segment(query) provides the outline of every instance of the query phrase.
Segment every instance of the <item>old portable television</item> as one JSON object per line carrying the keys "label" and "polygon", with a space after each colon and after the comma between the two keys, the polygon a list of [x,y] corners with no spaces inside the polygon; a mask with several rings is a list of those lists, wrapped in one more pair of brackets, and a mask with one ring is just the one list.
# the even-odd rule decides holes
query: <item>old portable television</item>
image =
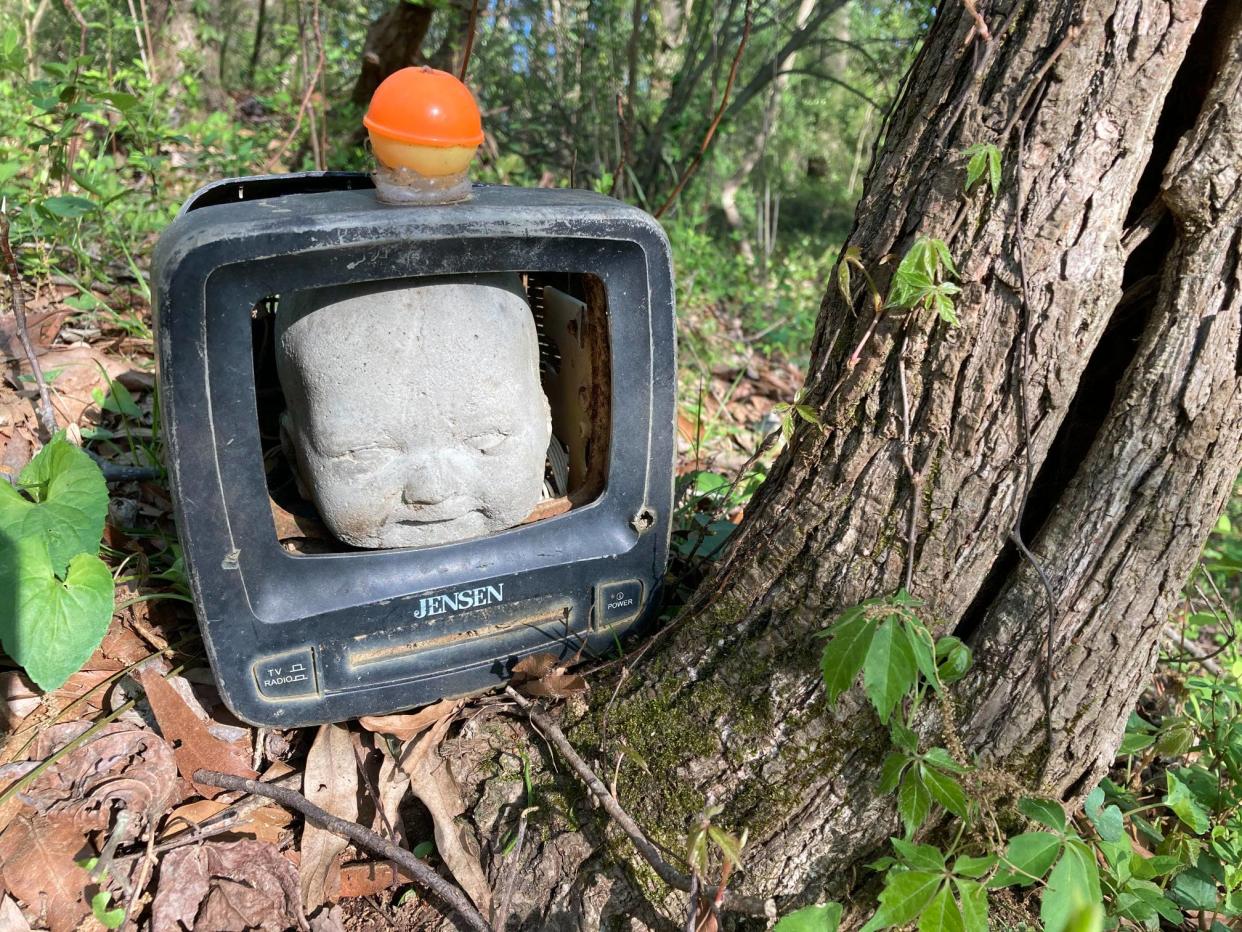
{"label": "old portable television", "polygon": [[[196,612],[221,695],[236,715],[253,725],[298,726],[390,712],[502,684],[521,657],[545,651],[566,659],[603,654],[657,610],[667,560],[673,492],[675,345],[672,269],[667,239],[648,214],[588,191],[474,186],[469,200],[451,205],[396,207],[379,203],[365,173],[308,173],[221,181],[194,193],[159,241],[154,266],[159,388],[175,514]],[[448,449],[433,468],[409,450],[430,443]],[[495,530],[495,517],[539,499]],[[373,531],[353,533],[365,517]]]}

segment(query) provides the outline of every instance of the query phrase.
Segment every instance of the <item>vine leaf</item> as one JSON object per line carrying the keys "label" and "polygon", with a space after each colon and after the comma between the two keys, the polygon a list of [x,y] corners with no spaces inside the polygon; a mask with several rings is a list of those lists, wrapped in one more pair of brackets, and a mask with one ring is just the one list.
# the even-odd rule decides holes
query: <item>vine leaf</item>
{"label": "vine leaf", "polygon": [[1063,932],[1077,913],[1084,907],[1100,902],[1101,894],[1098,870],[1092,851],[1078,839],[1068,839],[1065,844],[1063,853],[1049,877],[1041,902],[1041,916],[1045,932]]}
{"label": "vine leaf", "polygon": [[864,663],[864,687],[882,722],[887,723],[895,709],[907,692],[912,691],[917,675],[917,667],[914,652],[904,628],[895,616],[889,616],[877,628]]}
{"label": "vine leaf", "polygon": [[996,145],[989,143],[980,143],[968,147],[964,153],[968,158],[965,189],[968,193],[986,175],[993,197],[998,192],[1002,176],[1001,152]]}
{"label": "vine leaf", "polygon": [[1168,791],[1164,804],[1177,815],[1180,820],[1196,834],[1206,834],[1212,825],[1207,812],[1195,797],[1187,785],[1180,780],[1172,771],[1165,771]]}
{"label": "vine leaf", "polygon": [[0,616],[0,641],[9,655],[24,667],[31,679],[44,691],[57,689],[81,667],[103,640],[113,613],[114,580],[106,564],[95,553],[79,553],[70,559],[63,580],[54,573],[48,543],[40,537],[23,537],[7,543],[0,551],[0,589],[17,593],[15,614]]}
{"label": "vine leaf", "polygon": [[941,874],[915,870],[888,874],[885,887],[879,896],[880,908],[859,932],[869,932],[890,926],[907,924],[916,918],[937,894],[943,878]]}
{"label": "vine leaf", "polygon": [[16,541],[32,538],[45,539],[53,574],[62,578],[72,558],[79,553],[97,553],[108,509],[108,492],[101,471],[86,453],[57,434],[31,461],[20,474],[18,484],[31,498],[25,496],[4,482],[0,482],[0,524],[7,536]]}
{"label": "vine leaf", "polygon": [[834,636],[824,648],[821,665],[829,702],[834,702],[851,684],[861,669],[871,647],[877,626],[877,619],[867,616],[863,606],[857,606],[844,614],[829,632]]}
{"label": "vine leaf", "polygon": [[833,902],[825,904],[818,904],[802,908],[781,918],[774,927],[773,932],[838,932],[842,913],[842,904]]}
{"label": "vine leaf", "polygon": [[1009,838],[1001,869],[990,882],[990,887],[1026,886],[1043,878],[1054,862],[1062,847],[1062,841],[1058,836],[1043,832],[1028,832]]}
{"label": "vine leaf", "polygon": [[919,928],[920,932],[965,932],[965,924],[961,913],[947,883],[939,891],[925,908],[920,917]]}

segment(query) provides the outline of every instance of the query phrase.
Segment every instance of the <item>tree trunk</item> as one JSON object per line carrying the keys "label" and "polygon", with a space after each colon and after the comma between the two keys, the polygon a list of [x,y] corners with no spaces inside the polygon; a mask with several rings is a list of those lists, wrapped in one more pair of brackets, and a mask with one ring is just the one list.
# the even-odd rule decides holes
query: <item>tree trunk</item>
{"label": "tree trunk", "polygon": [[[1090,790],[1112,760],[1129,713],[1155,664],[1160,631],[1242,464],[1242,172],[1242,11],[1230,0],[998,0],[985,5],[993,40],[980,41],[964,4],[943,4],[884,132],[849,239],[875,275],[886,274],[918,235],[944,239],[960,271],[959,328],[890,311],[873,328],[869,301],[848,307],[833,284],[822,303],[808,388],[826,427],[802,423],[753,503],[727,555],[680,619],[637,658],[619,688],[597,686],[593,709],[566,728],[605,775],[619,767],[618,800],[667,850],[681,852],[689,822],[710,802],[725,807],[715,822],[752,839],[736,887],[788,907],[850,891],[851,870],[896,830],[894,799],[877,794],[878,767],[889,747],[888,731],[854,692],[827,709],[818,668],[822,631],[841,608],[902,586],[911,503],[918,502],[911,589],[937,634],[955,632],[974,647],[976,662],[945,703],[915,720],[924,741],[961,744],[1007,783],[1070,800]],[[668,894],[596,813],[586,813],[580,831],[549,832],[528,854],[515,904],[530,928],[597,928],[616,915],[653,929],[684,924],[684,896]],[[993,141],[1005,155],[1001,192],[963,194],[965,147]],[[1043,586],[1010,537],[1029,487],[1021,533],[1051,587],[1057,623],[1050,633]],[[903,461],[903,379],[908,402],[913,484]],[[1051,717],[1045,720],[1044,689],[1051,672]]]}
{"label": "tree trunk", "polygon": [[422,51],[422,45],[430,25],[435,6],[430,3],[416,3],[399,0],[369,26],[364,43],[361,70],[351,96],[354,103],[365,107],[378,86],[387,76],[400,68],[427,63]]}

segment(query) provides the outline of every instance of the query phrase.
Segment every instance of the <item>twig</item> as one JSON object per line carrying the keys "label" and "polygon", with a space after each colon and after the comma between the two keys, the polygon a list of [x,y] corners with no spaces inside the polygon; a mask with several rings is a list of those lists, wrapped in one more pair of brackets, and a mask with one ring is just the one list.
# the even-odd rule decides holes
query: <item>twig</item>
{"label": "twig", "polygon": [[427,887],[442,900],[475,932],[492,932],[491,927],[460,889],[442,878],[430,867],[407,850],[399,847],[361,825],[329,814],[293,790],[214,771],[200,769],[195,772],[193,779],[197,783],[264,796],[298,812],[321,828],[344,837],[371,853],[396,862],[403,871]]}
{"label": "twig", "polygon": [[38,391],[40,420],[43,428],[49,438],[56,433],[57,428],[55,412],[46,382],[28,331],[22,279],[10,242],[10,227],[6,204],[0,204],[0,246],[11,290],[11,303],[21,344],[29,362]]}
{"label": "twig", "polygon": [[1213,659],[1214,655],[1203,652],[1196,645],[1181,638],[1178,633],[1166,626],[1163,632],[1166,641],[1175,647],[1189,658],[1170,657],[1168,662],[1177,663],[1196,663],[1215,678],[1221,678],[1222,671],[1218,663]]}
{"label": "twig", "polygon": [[126,904],[124,917],[120,927],[123,931],[134,916],[137,905],[144,892],[156,861],[154,854],[154,843],[156,832],[154,820],[148,823],[146,845],[139,868],[137,878]]}
{"label": "twig", "polygon": [[479,5],[479,0],[472,0],[472,3],[468,20],[466,42],[459,74],[459,78],[464,84],[474,43]]}
{"label": "twig", "polygon": [[[668,864],[636,823],[624,810],[586,763],[577,753],[557,725],[533,703],[518,693],[511,686],[505,686],[505,693],[525,711],[540,733],[555,746],[579,778],[599,801],[604,809],[630,839],[634,846],[665,883],[684,892],[691,892],[693,880]],[[774,917],[774,903],[728,893],[722,904],[727,910],[753,916]],[[714,898],[718,892],[716,888],[709,888],[703,891]]]}
{"label": "twig", "polygon": [[902,428],[902,449],[901,458],[909,478],[911,489],[911,500],[908,517],[906,562],[903,588],[908,593],[912,590],[914,570],[915,551],[917,538],[917,525],[919,514],[921,478],[914,469],[911,453],[911,433],[910,414],[904,356],[904,346],[898,356],[898,370],[901,400]]}
{"label": "twig", "polygon": [[87,38],[88,24],[80,11],[72,0],[62,0],[64,6],[66,10],[77,23],[80,31],[79,40],[79,50],[78,54],[79,58],[85,56],[87,47]]}
{"label": "twig", "polygon": [[685,932],[696,932],[698,915],[698,898],[699,878],[697,872],[692,872],[691,877],[691,886],[689,892],[689,902],[686,922],[684,928]]}
{"label": "twig", "polygon": [[752,24],[752,15],[751,0],[747,0],[745,9],[743,30],[737,50],[732,62],[719,107],[708,129],[697,154],[678,181],[675,187],[664,203],[654,214],[656,219],[660,219],[677,198],[686,184],[697,170],[705,154],[724,115],[737,74],[741,59],[749,38]]}
{"label": "twig", "polygon": [[1020,284],[1021,344],[1015,359],[1017,369],[1015,389],[1016,405],[1023,452],[1023,470],[1022,489],[1009,537],[1037,574],[1045,594],[1047,620],[1043,698],[1045,710],[1045,735],[1047,743],[1046,768],[1053,758],[1055,738],[1052,720],[1054,664],[1054,643],[1057,624],[1056,598],[1050,582],[1039,561],[1029,549],[1022,536],[1021,526],[1024,519],[1034,474],[1031,447],[1032,440],[1026,398],[1031,332],[1031,312],[1025,258],[1022,212],[1026,192],[1023,168],[1023,157],[1025,146],[1025,123],[1018,122],[1017,127],[1018,143],[1015,159],[1017,184],[1014,239]]}

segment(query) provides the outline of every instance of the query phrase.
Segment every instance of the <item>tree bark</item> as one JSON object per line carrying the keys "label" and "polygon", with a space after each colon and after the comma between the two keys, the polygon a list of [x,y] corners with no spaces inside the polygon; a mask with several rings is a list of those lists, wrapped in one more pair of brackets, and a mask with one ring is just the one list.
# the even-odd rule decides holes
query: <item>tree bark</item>
{"label": "tree bark", "polygon": [[404,67],[428,64],[421,49],[435,9],[434,5],[399,0],[369,26],[365,39],[360,73],[351,96],[356,105],[367,106],[377,86],[390,74]]}
{"label": "tree bark", "polygon": [[[976,663],[945,704],[915,719],[925,742],[961,744],[1002,782],[1072,801],[1091,789],[1112,760],[1126,720],[1155,664],[1160,630],[1242,465],[1242,169],[1242,10],[1228,0],[998,0],[985,6],[994,39],[979,40],[963,4],[943,4],[885,129],[849,239],[875,274],[885,276],[918,235],[944,239],[961,271],[960,328],[889,311],[874,327],[867,300],[848,307],[833,284],[822,302],[807,389],[826,427],[801,424],[749,509],[729,551],[682,616],[637,659],[620,685],[597,686],[593,709],[568,726],[570,737],[603,774],[619,766],[618,800],[668,851],[683,851],[688,824],[709,803],[725,807],[716,824],[751,838],[737,890],[777,900],[782,911],[822,897],[848,895],[856,866],[896,830],[895,801],[877,794],[878,767],[890,745],[887,730],[856,693],[826,708],[818,667],[822,631],[842,608],[902,586],[911,503],[918,501],[912,589],[936,634],[955,632],[975,649]],[[515,908],[533,928],[598,928],[614,916],[630,917],[631,927],[672,928],[684,923],[684,896],[668,894],[588,810],[580,831],[552,831],[529,854]],[[963,194],[965,147],[992,141],[1005,153],[1000,194]],[[1020,531],[1052,589],[1056,628],[1050,632],[1043,585],[1010,536],[1024,510]],[[902,377],[909,400],[913,484],[903,463]],[[982,794],[998,781],[979,780],[970,789]],[[1042,701],[1050,672],[1051,717]]]}

